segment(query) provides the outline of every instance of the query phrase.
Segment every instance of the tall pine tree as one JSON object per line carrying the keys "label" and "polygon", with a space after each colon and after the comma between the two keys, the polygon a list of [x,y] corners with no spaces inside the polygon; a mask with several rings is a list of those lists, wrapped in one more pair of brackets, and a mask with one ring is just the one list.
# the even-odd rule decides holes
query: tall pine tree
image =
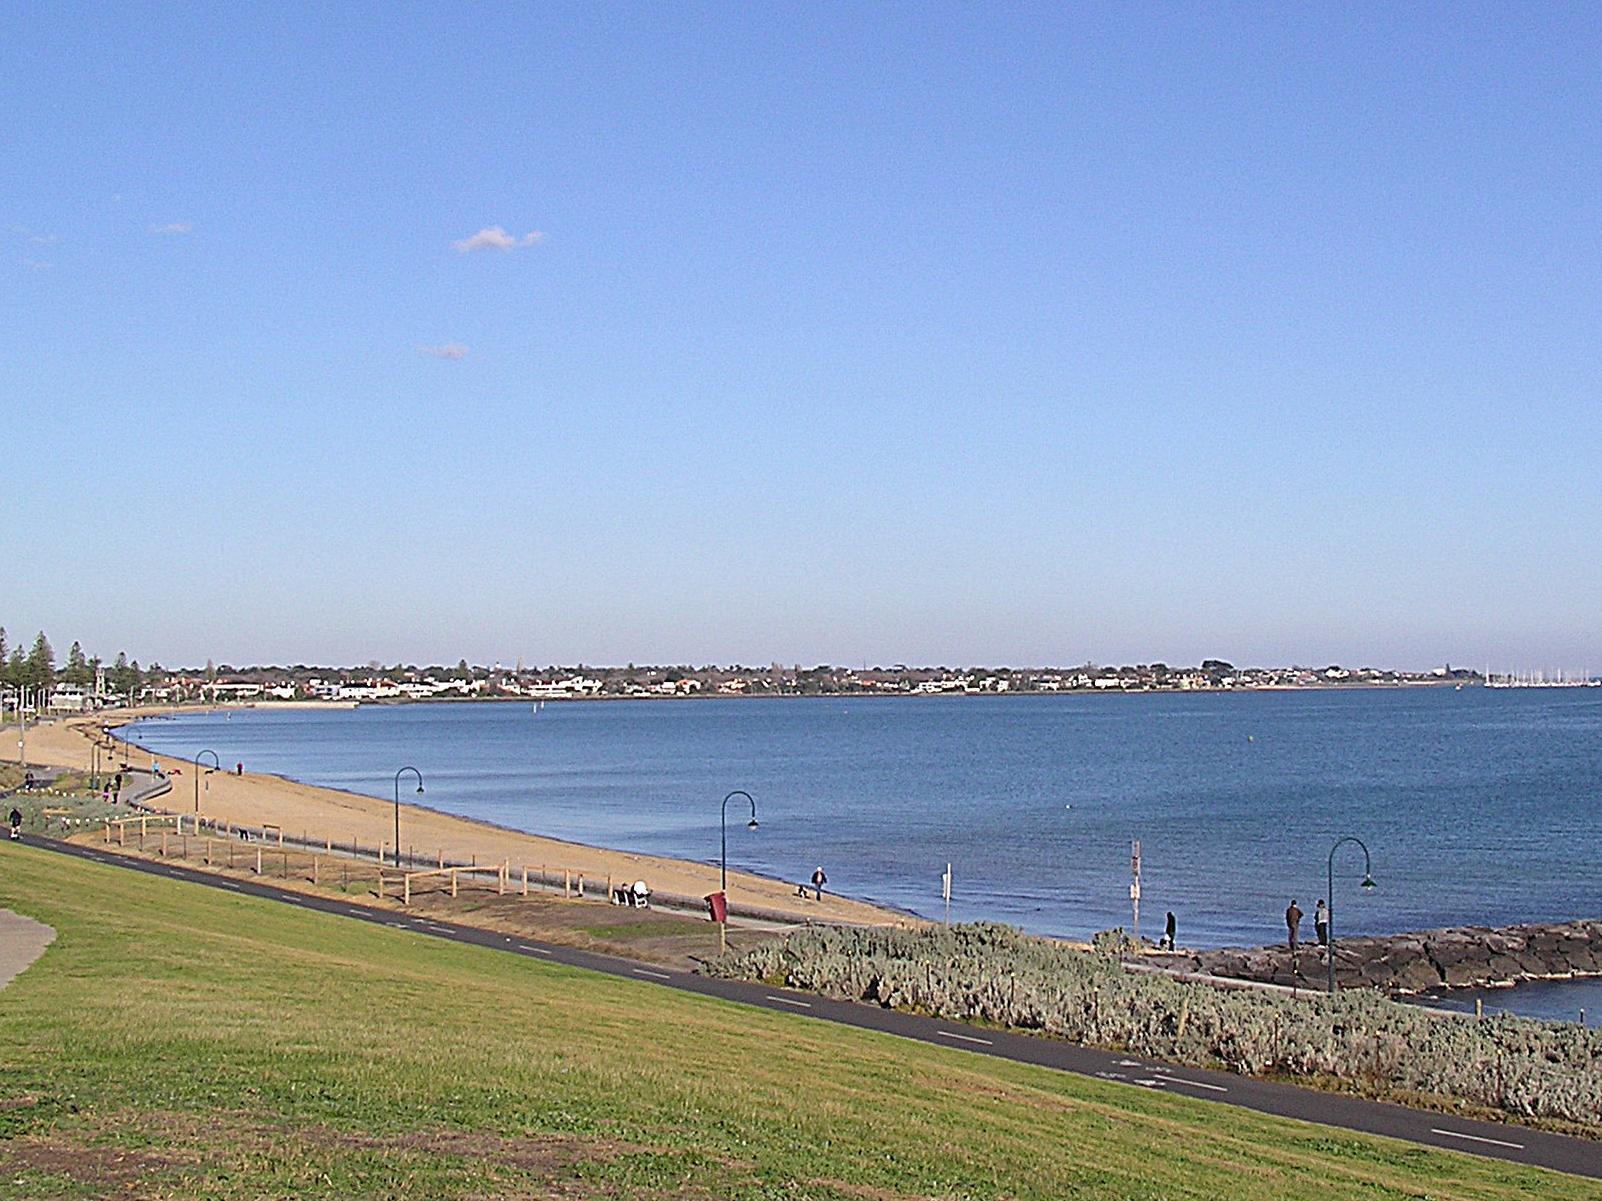
{"label": "tall pine tree", "polygon": [[50,689],[55,683],[55,669],[54,652],[45,634],[41,630],[36,637],[31,651],[26,661],[26,683],[37,688]]}

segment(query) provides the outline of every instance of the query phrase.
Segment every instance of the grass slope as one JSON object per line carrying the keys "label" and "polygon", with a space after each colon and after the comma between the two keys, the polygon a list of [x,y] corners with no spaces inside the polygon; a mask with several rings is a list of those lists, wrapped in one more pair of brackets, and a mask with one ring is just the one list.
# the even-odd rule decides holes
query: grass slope
{"label": "grass slope", "polygon": [[1591,1182],[1289,1122],[727,1004],[76,861],[25,846],[0,848],[0,904],[54,925],[59,939],[0,999],[0,1196],[364,1197],[1013,1198],[1383,1198],[1599,1197]]}

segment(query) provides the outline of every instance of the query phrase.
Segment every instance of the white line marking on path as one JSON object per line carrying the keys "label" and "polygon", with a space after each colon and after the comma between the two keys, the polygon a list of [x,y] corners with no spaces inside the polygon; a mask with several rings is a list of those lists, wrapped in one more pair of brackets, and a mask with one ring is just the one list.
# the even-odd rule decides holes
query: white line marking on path
{"label": "white line marking on path", "polygon": [[634,968],[630,970],[635,974],[642,976],[663,980],[669,980],[673,977],[665,973],[662,973],[640,968]]}
{"label": "white line marking on path", "polygon": [[551,956],[553,952],[538,947],[525,944],[517,944],[518,948],[523,951],[546,956]]}
{"label": "white line marking on path", "polygon": [[228,881],[217,881],[218,886],[238,891],[242,891],[242,886],[236,883]]}
{"label": "white line marking on path", "polygon": [[936,1034],[949,1038],[986,1046],[994,1046],[994,1041],[958,1033],[942,1030],[937,1030]]}
{"label": "white line marking on path", "polygon": [[1430,1133],[1486,1144],[1521,1150],[1525,1149],[1525,1145],[1518,1143],[1437,1128],[1432,1128]]}
{"label": "white line marking on path", "polygon": [[1180,1077],[1170,1074],[1165,1074],[1164,1079],[1169,1083],[1185,1085],[1196,1088],[1223,1093],[1230,1091],[1226,1087]]}
{"label": "white line marking on path", "polygon": [[810,1002],[770,994],[765,996],[767,1000],[804,1008],[811,1008],[812,1006]]}

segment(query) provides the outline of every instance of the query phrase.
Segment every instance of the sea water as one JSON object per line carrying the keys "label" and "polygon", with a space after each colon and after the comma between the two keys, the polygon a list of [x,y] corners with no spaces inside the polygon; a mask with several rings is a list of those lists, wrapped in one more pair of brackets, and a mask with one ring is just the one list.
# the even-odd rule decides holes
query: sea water
{"label": "sea water", "polygon": [[[800,882],[822,865],[835,891],[942,918],[941,875],[952,864],[952,920],[992,919],[1070,937],[1132,923],[1130,843],[1142,843],[1141,933],[1154,936],[1173,910],[1182,945],[1260,944],[1284,937],[1282,912],[1293,897],[1307,914],[1325,893],[1330,849],[1348,835],[1366,844],[1377,889],[1363,891],[1364,850],[1347,842],[1335,853],[1333,903],[1337,935],[1602,916],[1602,690],[1491,690],[1471,687],[1181,694],[793,698],[432,704],[195,713],[138,724],[133,736],[159,758],[216,750],[223,763],[389,799],[398,767],[417,766],[428,782],[424,798],[404,786],[402,799],[548,836],[711,863],[718,858],[720,802],[734,788],[756,798],[759,828],[740,799],[729,804],[729,865]],[[1602,1010],[1602,986],[1569,985],[1561,1003],[1569,1007]]]}

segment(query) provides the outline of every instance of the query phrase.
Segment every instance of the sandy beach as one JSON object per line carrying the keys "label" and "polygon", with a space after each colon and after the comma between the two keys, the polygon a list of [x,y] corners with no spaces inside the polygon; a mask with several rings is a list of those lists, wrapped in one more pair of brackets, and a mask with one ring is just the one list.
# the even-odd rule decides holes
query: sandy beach
{"label": "sandy beach", "polygon": [[[512,867],[583,873],[592,888],[603,889],[608,875],[617,881],[643,879],[660,894],[699,897],[718,888],[717,866],[605,849],[505,829],[402,802],[401,839],[406,850],[489,863],[510,860]],[[278,825],[288,835],[348,842],[354,838],[367,847],[393,841],[394,803],[259,773],[233,774],[231,764],[228,771],[208,773],[200,791],[200,811],[207,817],[249,826]],[[868,903],[825,894],[821,902],[796,896],[796,884],[730,870],[728,877],[731,906],[756,908],[800,920],[870,924],[904,924],[918,920]],[[51,720],[27,729],[27,763],[85,771],[90,769],[94,738],[104,730],[173,710],[146,708]],[[193,764],[168,758],[161,763],[174,788],[155,803],[172,811],[191,812],[194,794]],[[13,725],[0,732],[0,761],[18,762],[17,728]],[[150,755],[136,750],[129,762],[148,768]]]}

